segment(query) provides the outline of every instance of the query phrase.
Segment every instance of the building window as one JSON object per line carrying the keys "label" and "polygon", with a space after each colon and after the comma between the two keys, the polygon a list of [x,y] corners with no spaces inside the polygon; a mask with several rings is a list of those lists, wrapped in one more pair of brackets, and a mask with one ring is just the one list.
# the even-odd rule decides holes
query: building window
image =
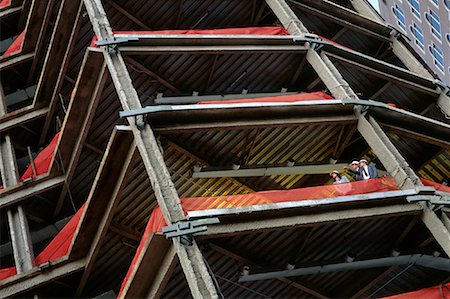
{"label": "building window", "polygon": [[424,39],[423,31],[417,24],[413,23],[413,26],[410,26],[410,28],[414,36],[415,43],[422,49],[425,50]]}
{"label": "building window", "polygon": [[429,51],[430,51],[433,57],[434,63],[444,74],[445,72],[444,63],[444,59],[442,50],[436,45],[433,42],[429,47]]}
{"label": "building window", "polygon": [[443,0],[443,2],[446,7],[446,8],[450,10],[450,0]]}
{"label": "building window", "polygon": [[392,9],[394,14],[397,20],[398,25],[405,30],[406,30],[405,19],[404,11],[396,4],[395,5]]}
{"label": "building window", "polygon": [[432,3],[438,7],[439,7],[439,0],[431,0]]}
{"label": "building window", "polygon": [[435,37],[437,37],[440,41],[441,39],[441,32],[440,19],[438,15],[432,10],[430,8],[429,13],[426,13],[426,18],[430,24],[431,28],[431,31]]}
{"label": "building window", "polygon": [[420,4],[418,0],[408,0],[411,6],[411,10],[414,15],[420,20],[421,19],[420,8]]}

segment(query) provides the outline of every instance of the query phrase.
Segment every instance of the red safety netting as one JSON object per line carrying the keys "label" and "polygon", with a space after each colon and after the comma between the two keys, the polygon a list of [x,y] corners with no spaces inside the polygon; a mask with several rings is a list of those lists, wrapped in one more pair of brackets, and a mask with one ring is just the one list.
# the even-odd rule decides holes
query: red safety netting
{"label": "red safety netting", "polygon": [[419,291],[410,292],[392,296],[382,298],[385,299],[441,299],[450,298],[450,283],[448,283],[440,286],[436,286],[419,290]]}
{"label": "red safety netting", "polygon": [[450,193],[450,186],[448,186],[431,181],[421,178],[420,177],[421,182],[426,186],[431,186],[435,188],[436,190]]}
{"label": "red safety netting", "polygon": [[[47,262],[51,262],[56,260],[67,255],[72,243],[74,235],[80,221],[85,205],[83,205],[71,219],[55,237],[39,255],[35,258],[35,262],[36,266],[42,265]],[[10,268],[0,269],[0,280],[2,280],[17,274],[15,266]]]}
{"label": "red safety netting", "polygon": [[2,55],[2,57],[7,56],[20,52],[22,48],[25,35],[25,29],[13,42],[8,48]]}
{"label": "red safety netting", "polygon": [[10,6],[11,2],[11,0],[2,0],[0,3],[0,8],[4,8],[8,6]]}
{"label": "red safety netting", "polygon": [[79,223],[85,207],[85,203],[76,213],[71,219],[55,237],[40,254],[36,257],[35,261],[36,265],[39,265],[51,261],[53,261],[66,255],[70,248],[74,235]]}
{"label": "red safety netting", "polygon": [[276,96],[270,97],[253,98],[241,99],[221,100],[213,101],[215,100],[209,101],[205,101],[199,102],[196,104],[229,104],[246,103],[269,102],[297,102],[301,101],[322,100],[330,100],[334,99],[333,97],[324,92],[313,92],[309,93],[304,93],[289,95]]}
{"label": "red safety netting", "polygon": [[13,276],[17,274],[16,267],[8,267],[10,268],[0,269],[0,281],[9,277]]}
{"label": "red safety netting", "polygon": [[[201,34],[208,35],[289,35],[289,32],[282,27],[272,26],[267,27],[256,27],[234,28],[210,29],[188,30],[168,30],[146,31],[114,31],[114,34],[143,35],[149,34],[162,35],[164,34],[169,35],[197,35]],[[92,41],[90,47],[99,47],[94,44],[99,39],[95,35]]]}
{"label": "red safety netting", "polygon": [[[373,179],[343,184],[312,187],[289,190],[256,192],[252,193],[226,196],[198,197],[181,199],[182,206],[185,213],[196,210],[200,210],[237,207],[294,201],[307,200],[314,200],[348,195],[363,194],[377,192],[382,192],[399,190],[393,178],[378,178]],[[153,211],[148,222],[139,246],[123,282],[119,293],[119,297],[129,279],[147,238],[152,234],[156,232],[160,232],[166,223],[162,214],[159,206],[156,206]]]}
{"label": "red safety netting", "polygon": [[[393,191],[399,189],[393,178],[378,178],[354,182],[344,184],[330,185],[311,187],[288,190],[282,190],[266,191],[235,195],[223,196],[181,198],[182,207],[185,212],[200,210],[229,208],[245,206],[268,204],[293,201],[312,200],[316,200],[341,196],[379,192]],[[164,220],[159,209],[155,208],[151,216],[149,221],[154,232],[159,232],[165,224]]]}
{"label": "red safety netting", "polygon": [[351,48],[344,46],[341,44],[337,42],[332,40],[316,34],[313,35],[315,35],[319,38],[325,41],[341,47],[345,48],[349,50],[353,50]]}
{"label": "red safety netting", "polygon": [[[42,150],[34,160],[35,167],[37,176],[47,173],[53,159],[55,150],[59,137],[60,133],[58,132],[54,137],[47,147]],[[23,181],[34,176],[31,164],[29,166],[19,180]]]}

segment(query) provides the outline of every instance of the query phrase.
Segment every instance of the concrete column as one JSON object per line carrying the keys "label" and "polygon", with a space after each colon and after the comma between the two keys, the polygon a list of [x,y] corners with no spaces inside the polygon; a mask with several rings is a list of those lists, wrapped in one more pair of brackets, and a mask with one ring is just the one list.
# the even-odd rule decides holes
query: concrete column
{"label": "concrete column", "polygon": [[[9,209],[7,213],[9,228],[13,250],[13,252],[17,273],[22,273],[32,269],[34,266],[34,257],[31,239],[26,216],[21,206],[17,206]],[[4,187],[8,187],[16,185],[19,180],[19,178],[14,149],[9,135],[0,136],[0,172]],[[7,109],[2,87],[0,82],[0,115],[6,114]]]}
{"label": "concrete column", "polygon": [[[147,124],[139,130],[134,119],[130,118],[129,123],[135,139],[135,141],[148,174],[157,200],[165,219],[168,224],[176,223],[186,218],[182,209],[180,200],[167,168],[151,127]],[[201,252],[194,240],[193,246],[184,246],[176,239],[172,239],[192,294],[194,298],[218,298],[216,290],[212,279],[205,264]],[[142,107],[123,58],[120,52],[117,48],[103,48],[104,57],[117,92],[119,99],[124,110],[137,109]],[[83,0],[95,33],[100,41],[102,40],[113,37],[112,31],[104,9],[99,0]]]}
{"label": "concrete column", "polygon": [[292,35],[299,35],[303,34],[308,33],[307,29],[297,17],[285,0],[266,0],[266,2],[278,18],[282,24],[285,29]]}

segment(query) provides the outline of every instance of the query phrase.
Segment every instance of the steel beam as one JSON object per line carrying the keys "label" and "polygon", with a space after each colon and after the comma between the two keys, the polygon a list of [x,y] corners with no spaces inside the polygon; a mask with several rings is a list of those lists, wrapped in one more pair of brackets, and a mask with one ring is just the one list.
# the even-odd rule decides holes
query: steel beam
{"label": "steel beam", "polygon": [[289,166],[281,167],[272,167],[240,169],[236,170],[223,170],[205,171],[195,172],[192,174],[192,178],[207,178],[230,177],[254,177],[261,176],[284,175],[317,174],[328,174],[334,170],[341,170],[343,167],[349,165],[346,163],[341,163],[339,164],[327,164],[307,165],[297,166],[287,167]]}
{"label": "steel beam", "polygon": [[[253,261],[254,260],[241,256],[241,255],[231,251],[228,249],[218,245],[215,243],[210,242],[206,245],[215,251],[241,263],[249,266],[258,268],[262,268],[262,265]],[[280,277],[276,279],[284,283],[310,295],[318,298],[325,299],[329,298],[320,292],[316,290],[309,286],[305,285],[305,282],[300,282],[294,279],[284,277]]]}
{"label": "steel beam", "polygon": [[315,275],[325,273],[330,273],[346,271],[351,271],[378,268],[388,267],[396,265],[415,265],[443,271],[450,271],[450,259],[419,254],[415,254],[411,255],[408,255],[392,257],[388,257],[366,260],[362,260],[350,262],[338,263],[321,265],[302,268],[297,268],[290,270],[285,270],[265,272],[252,273],[240,277],[239,282],[255,281],[259,280],[276,279],[282,277],[287,277],[307,275]]}
{"label": "steel beam", "polygon": [[59,101],[60,91],[69,62],[70,57],[76,38],[78,31],[78,24],[81,16],[82,4],[82,0],[63,0],[61,2],[57,17],[47,51],[38,83],[38,87],[34,98],[33,105],[39,107],[45,106],[49,108],[49,112],[44,124],[39,143],[41,146],[45,141],[48,129],[53,119],[53,114],[56,105]]}
{"label": "steel beam", "polygon": [[[159,205],[165,219],[168,224],[176,223],[186,218],[182,209],[179,198],[151,127],[147,124],[141,131],[137,127],[133,117],[128,120],[148,175],[152,184],[153,189]],[[193,297],[198,298],[218,298],[215,286],[206,266],[202,255],[198,246],[194,241],[192,246],[184,246],[180,244],[179,240],[174,238],[173,243],[177,253]],[[142,107],[136,91],[133,85],[125,63],[118,48],[111,48],[103,47],[103,54],[121,103],[124,110],[137,109]],[[113,34],[103,6],[99,0],[83,0],[95,33],[99,39],[104,40],[108,38],[113,38]]]}
{"label": "steel beam", "polygon": [[[65,174],[66,181],[61,192],[54,211],[54,216],[58,215],[62,207],[79,159],[92,122],[107,78],[107,70],[101,54],[87,50],[82,65],[79,75],[74,88],[65,119],[61,129],[60,140],[57,151],[60,164]],[[53,171],[56,163],[55,158],[49,168]]]}
{"label": "steel beam", "polygon": [[314,49],[310,49],[307,53],[307,59],[308,61],[317,73],[323,82],[336,99],[358,99],[357,95],[354,92],[350,87],[348,83],[344,80],[342,76],[327,56],[323,55],[319,55]]}

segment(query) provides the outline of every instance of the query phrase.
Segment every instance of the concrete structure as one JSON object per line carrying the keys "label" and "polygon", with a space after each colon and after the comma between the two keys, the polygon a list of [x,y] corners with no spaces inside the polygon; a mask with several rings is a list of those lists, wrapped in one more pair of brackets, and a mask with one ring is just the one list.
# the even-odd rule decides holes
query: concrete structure
{"label": "concrete structure", "polygon": [[430,67],[434,72],[446,85],[450,85],[450,1],[446,0],[379,0],[380,12],[386,22],[396,28],[400,34],[405,35],[411,46],[416,52]]}
{"label": "concrete structure", "polygon": [[[12,267],[17,273],[0,280],[0,297],[161,298],[234,298],[238,297],[271,298],[383,297],[444,283],[449,280],[450,232],[450,194],[444,185],[450,174],[450,100],[448,92],[403,40],[365,1],[359,0],[238,0],[166,1],[66,0],[58,1],[14,0],[0,9],[1,39],[9,43],[25,29],[26,34],[20,51],[0,58],[0,169],[3,187],[0,191],[1,227],[0,248],[12,248],[1,254],[1,268]],[[375,161],[392,183],[393,190],[337,196],[333,192],[322,198],[188,210],[185,198],[230,196],[258,191],[298,189],[331,184],[327,171],[361,157]],[[60,221],[65,221],[81,208],[66,251],[56,259],[37,262],[36,256],[49,244]],[[228,34],[224,35],[173,31],[157,34],[153,30],[178,30],[281,26],[290,34]],[[325,92],[335,99],[291,102],[259,102],[262,98],[303,93]],[[32,158],[60,132],[46,172],[38,176]],[[159,211],[161,219],[183,237],[166,238],[162,232],[149,230],[149,219]],[[24,170],[21,161],[30,161],[34,175],[21,179]],[[229,104],[226,99],[252,99],[251,102]],[[220,101],[213,104],[197,104],[208,100]]]}

